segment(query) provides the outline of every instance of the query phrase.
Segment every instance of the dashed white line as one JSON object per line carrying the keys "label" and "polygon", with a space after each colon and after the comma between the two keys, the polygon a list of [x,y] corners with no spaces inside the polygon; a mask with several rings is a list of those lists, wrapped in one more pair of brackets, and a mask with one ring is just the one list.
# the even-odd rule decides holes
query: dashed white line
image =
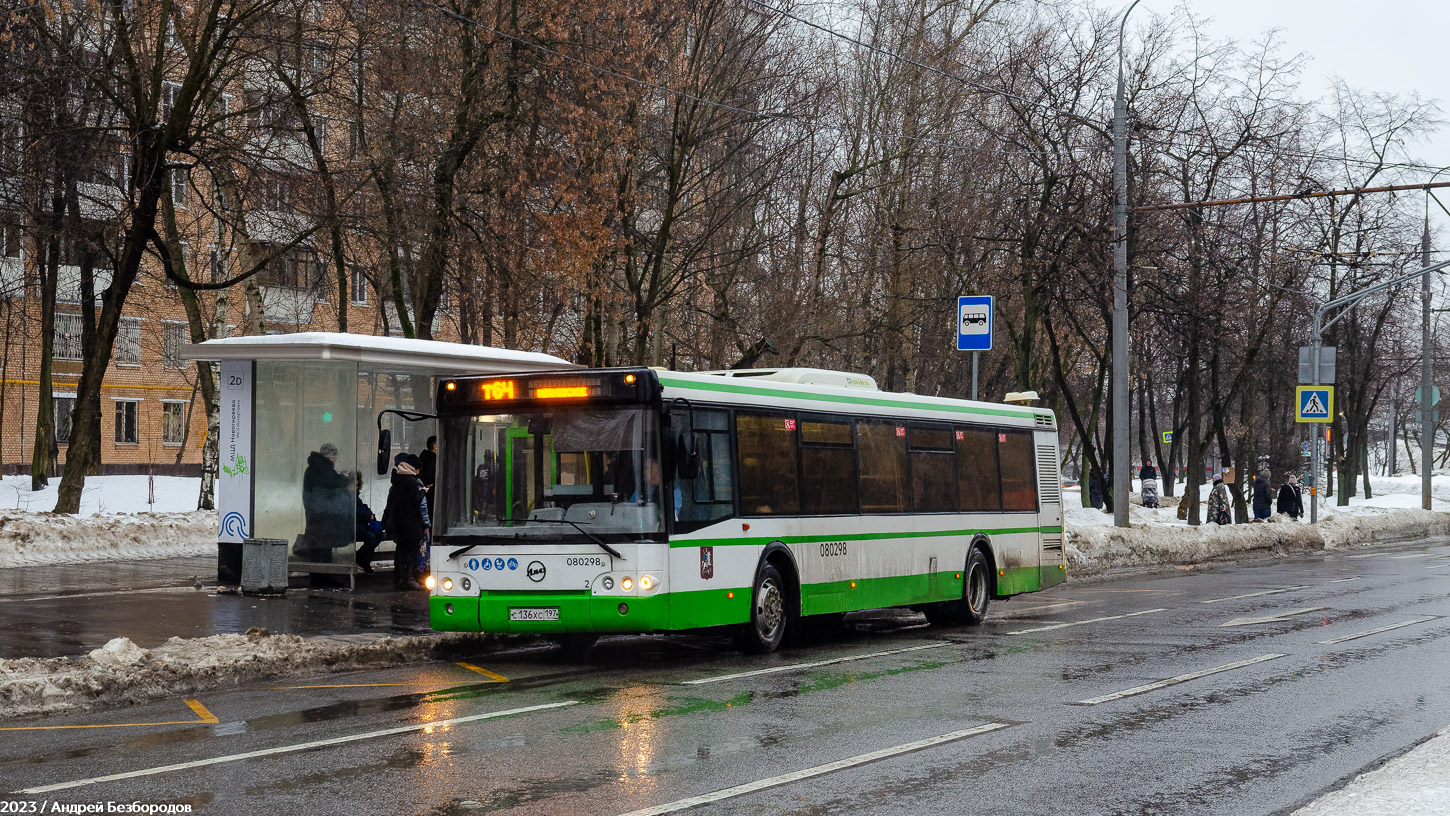
{"label": "dashed white line", "polygon": [[1079,621],[1055,624],[1005,633],[1009,635],[1019,635],[1052,630],[1100,622],[1156,613],[1166,611],[1166,608],[1156,608],[1119,615],[1100,617]]}
{"label": "dashed white line", "polygon": [[576,705],[577,701],[565,701],[422,723],[314,741],[204,759],[19,790],[15,793],[34,795],[112,781],[116,781],[287,753],[406,733],[527,713]]}
{"label": "dashed white line", "polygon": [[1336,579],[1329,581],[1330,584],[1337,583],[1357,581],[1363,580],[1363,577],[1359,576],[1351,577]]}
{"label": "dashed white line", "polygon": [[1276,594],[1308,588],[1308,585],[1298,585],[1284,588],[1264,591],[1201,601],[1204,604],[1211,604],[1228,601]]}
{"label": "dashed white line", "polygon": [[856,756],[817,766],[651,807],[631,811],[623,816],[660,816],[728,799],[857,766],[909,753],[1010,727],[1009,723],[991,722],[974,728],[956,731]]}
{"label": "dashed white line", "polygon": [[700,685],[736,679],[812,668],[871,658],[900,654],[949,646],[952,642],[935,642],[927,644],[904,648],[803,663],[798,663],[699,679],[682,681],[681,685]]}
{"label": "dashed white line", "polygon": [[1408,626],[1426,622],[1437,619],[1437,616],[1425,616],[1422,617],[1362,632],[1319,641],[1317,643],[1326,645],[1335,644],[1360,638]]}
{"label": "dashed white line", "polygon": [[1174,677],[1102,696],[1079,701],[1076,705],[1094,705],[1141,694],[1208,676],[1288,656],[1280,653],[1272,653],[1253,658]]}
{"label": "dashed white line", "polygon": [[1395,556],[1390,556],[1391,560],[1415,559],[1431,557],[1437,554],[1432,553],[1417,553],[1415,554],[1411,554]]}

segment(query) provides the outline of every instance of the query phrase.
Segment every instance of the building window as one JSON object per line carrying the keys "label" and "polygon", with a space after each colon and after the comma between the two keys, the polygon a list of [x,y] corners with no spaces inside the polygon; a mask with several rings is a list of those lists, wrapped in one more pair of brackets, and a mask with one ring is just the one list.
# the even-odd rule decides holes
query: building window
{"label": "building window", "polygon": [[182,350],[189,341],[189,327],[186,322],[176,321],[163,321],[162,354],[164,367],[171,369],[181,369],[185,367],[185,361],[182,356]]}
{"label": "building window", "polygon": [[22,234],[19,226],[12,224],[0,225],[0,257],[9,258],[20,258],[22,250]]}
{"label": "building window", "polygon": [[72,412],[74,408],[75,394],[54,394],[52,408],[53,412],[56,443],[61,444],[69,444],[72,426]]}
{"label": "building window", "polygon": [[116,415],[115,420],[115,444],[120,445],[132,445],[138,443],[138,426],[139,400],[115,400]]}
{"label": "building window", "polygon": [[122,317],[118,330],[115,351],[116,364],[122,366],[139,366],[141,362],[141,319],[132,317]]}
{"label": "building window", "polygon": [[78,314],[57,312],[55,313],[53,359],[68,361],[79,361],[83,359],[82,337],[82,316]]}
{"label": "building window", "polygon": [[188,170],[182,166],[168,170],[172,202],[175,207],[185,209],[187,205],[187,180]]}
{"label": "building window", "polygon": [[180,401],[162,401],[163,412],[162,437],[163,446],[179,446],[184,443],[186,427],[186,409],[187,403]]}
{"label": "building window", "polygon": [[368,280],[361,267],[355,266],[351,267],[350,283],[350,298],[353,305],[365,306],[368,302]]}

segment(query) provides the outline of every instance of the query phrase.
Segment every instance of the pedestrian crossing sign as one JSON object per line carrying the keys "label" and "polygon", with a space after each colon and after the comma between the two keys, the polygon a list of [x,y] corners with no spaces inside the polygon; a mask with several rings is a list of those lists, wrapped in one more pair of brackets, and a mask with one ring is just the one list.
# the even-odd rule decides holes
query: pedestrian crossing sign
{"label": "pedestrian crossing sign", "polygon": [[1333,395],[1333,386],[1317,385],[1301,385],[1296,388],[1296,422],[1305,423],[1328,423],[1332,421],[1334,404]]}

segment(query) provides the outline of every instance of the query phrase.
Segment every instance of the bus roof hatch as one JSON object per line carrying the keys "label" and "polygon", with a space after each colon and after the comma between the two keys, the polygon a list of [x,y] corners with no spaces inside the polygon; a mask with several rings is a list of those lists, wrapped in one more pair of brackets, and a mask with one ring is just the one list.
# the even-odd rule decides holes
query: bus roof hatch
{"label": "bus roof hatch", "polygon": [[804,367],[788,368],[752,369],[706,371],[698,373],[737,378],[749,378],[801,384],[870,390],[879,390],[876,381],[870,376],[865,374]]}

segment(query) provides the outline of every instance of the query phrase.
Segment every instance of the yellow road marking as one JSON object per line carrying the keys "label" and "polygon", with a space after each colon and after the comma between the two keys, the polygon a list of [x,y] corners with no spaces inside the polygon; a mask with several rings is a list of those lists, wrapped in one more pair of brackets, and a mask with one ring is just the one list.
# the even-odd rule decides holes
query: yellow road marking
{"label": "yellow road marking", "polygon": [[177,725],[218,724],[220,720],[214,715],[201,703],[197,699],[187,698],[185,702],[199,718],[198,720],[131,723],[74,725],[0,727],[0,731],[43,730],[64,730],[135,727]]}
{"label": "yellow road marking", "polygon": [[457,665],[483,675],[491,679],[496,682],[508,682],[508,678],[501,675],[482,668],[468,663],[458,662]]}
{"label": "yellow road marking", "polygon": [[207,709],[199,700],[192,698],[187,698],[185,702],[201,719],[204,722],[211,724],[217,724],[221,721]]}

